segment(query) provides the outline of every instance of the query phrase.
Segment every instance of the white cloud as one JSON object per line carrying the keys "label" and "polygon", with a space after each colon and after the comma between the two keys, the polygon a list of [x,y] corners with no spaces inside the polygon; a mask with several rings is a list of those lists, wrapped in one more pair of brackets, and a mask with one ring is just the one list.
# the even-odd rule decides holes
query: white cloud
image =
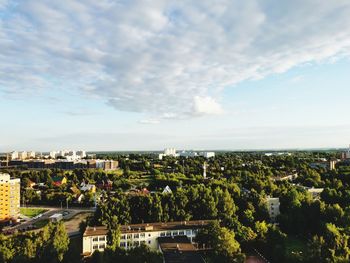
{"label": "white cloud", "polygon": [[139,123],[144,124],[150,124],[155,125],[153,124],[158,124],[161,122],[157,119],[142,119],[144,120],[140,120]]}
{"label": "white cloud", "polygon": [[43,89],[75,89],[83,95],[90,95],[105,101],[117,110],[140,112],[166,119],[177,118],[223,112],[217,101],[221,90],[232,86],[243,80],[263,78],[269,74],[283,72],[297,65],[331,60],[350,54],[350,2],[346,0],[323,1],[313,0],[279,1],[257,1],[222,0],[214,2],[208,0],[196,1],[192,0],[182,1],[151,0],[147,1],[73,0],[52,1],[40,0],[0,1],[0,91],[11,96],[22,94],[36,94]]}
{"label": "white cloud", "polygon": [[196,114],[200,115],[207,114],[222,114],[223,112],[223,110],[220,104],[216,102],[213,98],[207,96],[205,97],[195,96],[194,99],[194,108],[193,112]]}

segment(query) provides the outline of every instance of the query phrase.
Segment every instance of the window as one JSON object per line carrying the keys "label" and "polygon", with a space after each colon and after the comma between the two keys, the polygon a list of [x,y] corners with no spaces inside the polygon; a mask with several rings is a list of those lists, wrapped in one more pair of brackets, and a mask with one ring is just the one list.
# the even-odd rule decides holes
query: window
{"label": "window", "polygon": [[140,244],[145,244],[147,242],[143,240],[144,241],[140,241]]}
{"label": "window", "polygon": [[172,232],[173,236],[177,236],[178,235],[178,231],[174,231]]}
{"label": "window", "polygon": [[140,236],[140,238],[145,238],[145,233],[141,233]]}
{"label": "window", "polygon": [[179,235],[184,235],[185,234],[183,230],[181,231],[179,231]]}
{"label": "window", "polygon": [[148,244],[151,244],[151,240],[150,241],[149,239]]}
{"label": "window", "polygon": [[131,239],[132,238],[132,234],[128,234],[127,237],[127,239]]}
{"label": "window", "polygon": [[125,239],[125,235],[121,235],[121,239]]}
{"label": "window", "polygon": [[148,237],[151,237],[151,234],[149,232]]}
{"label": "window", "polygon": [[104,249],[105,248],[105,244],[100,244],[99,247],[99,249]]}
{"label": "window", "polygon": [[99,237],[99,241],[105,241],[105,237]]}
{"label": "window", "polygon": [[134,241],[133,244],[134,247],[139,246],[139,241]]}
{"label": "window", "polygon": [[96,237],[92,239],[94,240],[92,241],[96,241],[94,242],[98,241],[98,237]]}
{"label": "window", "polygon": [[165,232],[161,232],[160,235],[160,237],[165,237],[166,233]]}
{"label": "window", "polygon": [[98,250],[98,245],[94,245],[93,248],[93,250]]}
{"label": "window", "polygon": [[186,230],[186,235],[191,235],[191,230]]}
{"label": "window", "polygon": [[166,232],[166,236],[171,236],[171,231],[167,231],[169,232]]}
{"label": "window", "polygon": [[124,242],[120,242],[120,247],[125,247],[126,245],[126,243]]}
{"label": "window", "polygon": [[134,238],[139,238],[139,234],[134,234]]}

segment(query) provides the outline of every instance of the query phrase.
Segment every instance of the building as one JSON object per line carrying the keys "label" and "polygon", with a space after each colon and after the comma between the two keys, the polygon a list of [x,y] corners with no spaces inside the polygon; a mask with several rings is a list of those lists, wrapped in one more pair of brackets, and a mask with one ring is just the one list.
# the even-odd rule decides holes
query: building
{"label": "building", "polygon": [[310,187],[312,188],[306,187],[305,188],[307,191],[308,192],[311,194],[313,199],[319,199],[322,192],[323,192],[324,188],[318,188]]}
{"label": "building", "polygon": [[27,159],[27,152],[25,151],[22,151],[18,152],[18,158],[19,160],[23,160]]}
{"label": "building", "polygon": [[53,181],[53,185],[58,186],[63,185],[67,183],[67,181],[66,177],[62,177],[56,176],[52,178]]}
{"label": "building", "polygon": [[10,153],[10,159],[13,160],[18,159],[18,152],[16,151],[14,151]]}
{"label": "building", "polygon": [[0,221],[15,221],[19,218],[20,212],[20,179],[11,179],[9,174],[0,173]]}
{"label": "building", "polygon": [[168,156],[176,157],[180,156],[176,153],[176,149],[174,148],[166,148],[162,154],[159,154],[159,158],[161,161],[163,157]]}
{"label": "building", "polygon": [[331,170],[335,170],[336,169],[336,165],[338,161],[339,160],[333,159],[332,158],[329,162],[329,169]]}
{"label": "building", "polygon": [[27,154],[27,158],[32,159],[34,159],[36,157],[36,153],[33,151],[28,151]]}
{"label": "building", "polygon": [[343,160],[346,159],[350,159],[350,144],[349,147],[347,151],[342,152],[342,156],[341,156]]}
{"label": "building", "polygon": [[52,222],[60,222],[58,221],[62,220],[63,216],[61,213],[56,213],[52,215],[49,217],[49,220]]}
{"label": "building", "polygon": [[280,203],[279,198],[275,198],[267,197],[266,202],[269,215],[270,216],[271,222],[276,222],[276,218],[280,213]]}
{"label": "building", "polygon": [[191,151],[181,151],[178,155],[182,157],[194,157],[198,156],[197,152]]}
{"label": "building", "polygon": [[215,152],[200,152],[199,155],[204,157],[207,158],[211,158],[215,157]]}
{"label": "building", "polygon": [[195,263],[205,263],[204,259],[203,259],[195,245],[185,236],[175,236],[170,237],[158,237],[159,249],[162,254],[163,254],[164,262],[168,262]]}
{"label": "building", "polygon": [[80,185],[80,191],[84,191],[82,192],[88,191],[92,193],[95,193],[96,191],[96,186],[93,184],[85,184],[85,182],[82,182]]}
{"label": "building", "polygon": [[[196,235],[200,229],[208,225],[210,221],[206,220],[200,220],[198,221],[183,221],[179,222],[157,223],[126,225],[122,225],[121,227],[120,248],[129,249],[140,245],[141,244],[146,244],[152,251],[161,251],[160,249],[159,238],[166,237],[186,236],[192,244]],[[90,256],[95,250],[104,251],[107,245],[107,228],[104,226],[98,226],[94,227],[87,227],[83,236],[83,256]]]}

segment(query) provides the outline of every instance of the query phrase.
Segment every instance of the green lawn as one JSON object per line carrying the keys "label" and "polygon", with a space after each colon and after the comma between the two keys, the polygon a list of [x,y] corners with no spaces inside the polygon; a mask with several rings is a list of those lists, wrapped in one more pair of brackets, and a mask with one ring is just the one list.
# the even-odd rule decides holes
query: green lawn
{"label": "green lawn", "polygon": [[20,208],[20,212],[21,214],[30,218],[34,217],[47,211],[46,209],[34,208]]}
{"label": "green lawn", "polygon": [[305,241],[292,237],[288,237],[288,238],[286,241],[286,253],[288,256],[288,258],[295,258],[293,259],[301,258],[305,253],[305,248],[306,246]]}

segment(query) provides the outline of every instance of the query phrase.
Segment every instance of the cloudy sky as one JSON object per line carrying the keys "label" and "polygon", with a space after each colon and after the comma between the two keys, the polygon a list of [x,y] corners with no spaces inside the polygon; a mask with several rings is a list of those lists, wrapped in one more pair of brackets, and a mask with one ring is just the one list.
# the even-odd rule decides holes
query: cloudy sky
{"label": "cloudy sky", "polygon": [[350,0],[291,0],[284,1],[262,0],[173,1],[159,0],[83,0],[0,0],[0,151],[31,149],[43,151],[60,148],[80,148],[88,150],[155,150],[167,147],[202,149],[240,149],[345,147],[350,141]]}

